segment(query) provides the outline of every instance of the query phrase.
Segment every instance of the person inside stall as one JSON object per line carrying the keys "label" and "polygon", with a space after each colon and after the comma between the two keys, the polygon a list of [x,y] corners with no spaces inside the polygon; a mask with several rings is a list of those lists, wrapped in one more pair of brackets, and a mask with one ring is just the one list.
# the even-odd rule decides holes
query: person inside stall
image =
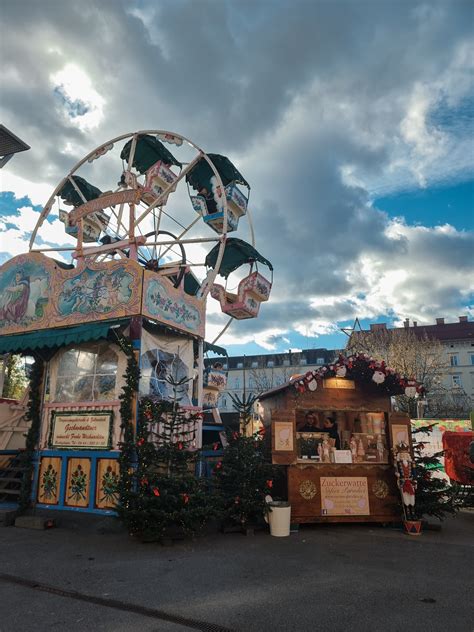
{"label": "person inside stall", "polygon": [[330,417],[326,417],[324,421],[323,428],[317,430],[321,431],[319,432],[324,432],[328,433],[330,438],[335,440],[335,447],[338,451],[341,446],[340,439],[338,431],[337,424],[334,418]]}
{"label": "person inside stall", "polygon": [[318,426],[318,421],[317,414],[312,411],[308,411],[305,416],[305,424],[300,428],[298,428],[298,432],[320,432],[320,428]]}

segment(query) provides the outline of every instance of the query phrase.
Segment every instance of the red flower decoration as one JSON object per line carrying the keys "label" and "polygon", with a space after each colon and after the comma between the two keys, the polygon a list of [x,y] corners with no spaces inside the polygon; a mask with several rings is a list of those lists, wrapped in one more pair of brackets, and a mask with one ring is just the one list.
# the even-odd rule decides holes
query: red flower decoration
{"label": "red flower decoration", "polygon": [[157,488],[153,488],[153,494],[157,497],[161,496],[160,495],[159,489]]}
{"label": "red flower decoration", "polygon": [[181,493],[183,500],[184,504],[187,504],[189,502],[189,498],[190,498],[188,494],[184,493],[182,495]]}
{"label": "red flower decoration", "polygon": [[183,444],[182,442],[178,442],[178,449],[181,450],[183,449]]}
{"label": "red flower decoration", "polygon": [[259,435],[264,436],[266,432],[266,428],[264,427],[263,427],[259,430],[258,434],[261,434]]}
{"label": "red flower decoration", "polygon": [[273,486],[273,480],[270,479],[266,481],[266,484],[268,488],[272,488]]}
{"label": "red flower decoration", "polygon": [[240,434],[234,431],[232,434],[232,436],[234,440],[238,439],[239,435]]}
{"label": "red flower decoration", "polygon": [[142,486],[147,485],[148,483],[148,479],[144,477],[145,478],[142,478],[140,482]]}
{"label": "red flower decoration", "polygon": [[214,451],[218,450],[219,446],[219,445],[217,442],[213,444],[213,449]]}
{"label": "red flower decoration", "polygon": [[215,469],[221,469],[222,467],[222,462],[221,463],[220,461],[216,464]]}
{"label": "red flower decoration", "polygon": [[140,438],[137,442],[137,446],[142,446],[145,442],[146,441],[142,438]]}

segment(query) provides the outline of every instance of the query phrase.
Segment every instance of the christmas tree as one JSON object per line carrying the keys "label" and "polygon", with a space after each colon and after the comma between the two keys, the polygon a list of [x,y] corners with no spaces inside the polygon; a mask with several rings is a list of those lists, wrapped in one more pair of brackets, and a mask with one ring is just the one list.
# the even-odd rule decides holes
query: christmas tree
{"label": "christmas tree", "polygon": [[[270,460],[266,443],[262,432],[246,436],[238,432],[227,432],[228,444],[224,449],[222,459],[215,465],[214,472],[218,498],[220,502],[221,514],[225,524],[239,525],[243,528],[263,522],[266,506],[265,497],[272,492],[275,472]],[[239,413],[244,433],[249,426],[256,397],[251,396],[243,400],[233,397],[234,406]]]}
{"label": "christmas tree", "polygon": [[137,534],[147,541],[194,533],[202,528],[212,513],[209,496],[205,480],[196,478],[194,469],[198,451],[194,449],[199,422],[202,415],[182,408],[177,394],[181,392],[186,379],[175,381],[170,378],[169,382],[173,388],[174,401],[156,400],[150,397],[142,398],[139,404],[138,427],[135,443],[136,462],[134,468],[134,484],[121,489],[121,504],[117,511],[131,534]]}
{"label": "christmas tree", "polygon": [[434,427],[434,423],[425,427],[414,429],[412,433],[414,440],[414,481],[416,485],[415,498],[415,513],[419,520],[424,516],[430,516],[442,520],[448,515],[454,515],[459,508],[457,486],[450,485],[446,479],[435,474],[443,470],[441,461],[443,451],[430,454],[426,451],[429,441],[418,438],[420,434],[430,435]]}

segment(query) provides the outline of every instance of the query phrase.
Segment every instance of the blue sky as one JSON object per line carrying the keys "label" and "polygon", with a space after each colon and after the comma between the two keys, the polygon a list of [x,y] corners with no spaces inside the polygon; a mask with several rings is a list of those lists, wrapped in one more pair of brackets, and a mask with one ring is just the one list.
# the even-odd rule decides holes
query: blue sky
{"label": "blue sky", "polygon": [[[429,324],[441,315],[451,322],[463,314],[474,317],[474,186],[473,163],[474,46],[472,30],[474,7],[471,2],[333,2],[230,0],[109,2],[89,1],[87,12],[70,3],[41,3],[26,0],[1,6],[4,29],[2,47],[0,121],[32,147],[17,156],[0,173],[0,263],[28,249],[28,238],[49,195],[71,166],[95,147],[121,133],[144,129],[165,129],[185,135],[207,151],[228,155],[252,185],[251,204],[257,247],[273,263],[275,271],[271,300],[261,306],[259,319],[235,322],[219,341],[233,353],[264,353],[292,348],[342,347],[347,339],[339,330],[355,321],[400,323],[406,318]],[[40,230],[38,243],[53,246],[71,244],[56,216],[51,215]],[[97,160],[87,174],[106,188],[114,188],[117,174]],[[206,336],[211,341],[227,322],[215,303],[210,300]],[[249,230],[244,220],[237,236],[246,239]]]}

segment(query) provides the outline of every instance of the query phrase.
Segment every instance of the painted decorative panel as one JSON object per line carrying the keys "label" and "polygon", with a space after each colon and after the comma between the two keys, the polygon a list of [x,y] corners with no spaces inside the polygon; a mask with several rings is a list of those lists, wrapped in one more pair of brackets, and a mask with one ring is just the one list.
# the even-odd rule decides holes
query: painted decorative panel
{"label": "painted decorative panel", "polygon": [[97,465],[95,499],[95,506],[100,509],[114,509],[118,501],[119,465],[118,460],[110,459],[97,459]]}
{"label": "painted decorative panel", "polygon": [[72,270],[62,270],[57,274],[52,287],[52,293],[54,302],[55,320],[58,325],[68,325],[91,321],[95,321],[131,315],[140,313],[142,269],[135,261],[118,261],[96,264],[92,264]]}
{"label": "painted decorative panel", "polygon": [[67,473],[66,488],[64,504],[73,507],[87,507],[89,503],[91,464],[91,460],[87,458],[68,458]]}
{"label": "painted decorative panel", "polygon": [[50,301],[49,294],[50,283],[56,267],[53,261],[39,254],[31,253],[27,255],[21,255],[13,258],[0,267],[0,335],[22,331],[26,329],[35,329],[47,326],[48,322],[47,313]]}
{"label": "painted decorative panel", "polygon": [[71,325],[136,315],[140,314],[143,271],[137,262],[129,260],[84,265],[69,269],[65,269],[49,258],[40,253],[30,253],[12,258],[0,267],[0,335]]}
{"label": "painted decorative panel", "polygon": [[143,314],[173,327],[199,336],[204,337],[205,321],[205,302],[187,294],[180,288],[176,289],[168,279],[161,277],[150,271],[145,271],[144,283]]}
{"label": "painted decorative panel", "polygon": [[59,494],[62,462],[61,458],[55,457],[42,457],[40,467],[38,481],[38,495],[37,493],[38,502],[46,504],[55,505],[59,504]]}

